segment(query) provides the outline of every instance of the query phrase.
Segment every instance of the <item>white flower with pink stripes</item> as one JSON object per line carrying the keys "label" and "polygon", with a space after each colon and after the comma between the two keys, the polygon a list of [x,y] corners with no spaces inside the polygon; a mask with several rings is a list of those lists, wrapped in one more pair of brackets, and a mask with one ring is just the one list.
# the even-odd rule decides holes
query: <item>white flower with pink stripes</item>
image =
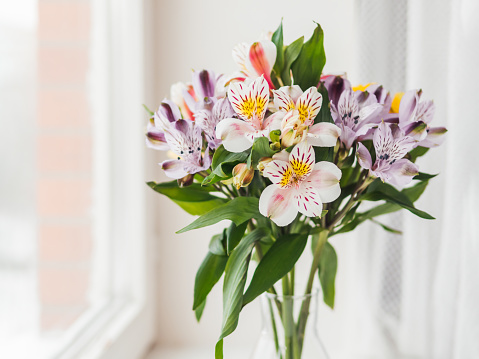
{"label": "white flower with pink stripes", "polygon": [[335,164],[325,161],[315,163],[315,154],[312,146],[305,141],[296,145],[290,153],[283,151],[273,156],[273,161],[267,164],[262,175],[271,180],[272,184],[265,188],[261,195],[259,202],[260,213],[269,218],[279,226],[286,226],[294,220],[299,212],[309,217],[320,217],[323,207],[323,203],[328,203],[337,199],[340,194],[340,188],[339,181],[341,177],[341,171]]}
{"label": "white flower with pink stripes", "polygon": [[269,99],[269,86],[263,75],[248,85],[242,82],[232,82],[228,90],[228,98],[234,110],[241,119],[233,118],[227,118],[219,122],[216,127],[216,135],[218,139],[221,139],[225,149],[231,152],[241,152],[250,148],[253,144],[255,138],[262,137],[268,137],[271,131],[281,128],[281,120],[275,120],[271,116],[265,119],[265,115],[267,110]]}

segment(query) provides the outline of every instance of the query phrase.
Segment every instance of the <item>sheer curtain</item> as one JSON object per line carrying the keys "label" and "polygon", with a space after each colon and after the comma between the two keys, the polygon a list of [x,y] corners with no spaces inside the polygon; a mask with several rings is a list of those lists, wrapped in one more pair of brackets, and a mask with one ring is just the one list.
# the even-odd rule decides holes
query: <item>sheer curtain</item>
{"label": "sheer curtain", "polygon": [[384,217],[386,223],[403,231],[402,236],[386,234],[372,227],[364,228],[354,241],[355,255],[349,270],[356,285],[355,300],[349,303],[351,313],[356,313],[350,324],[356,329],[351,342],[364,357],[411,358],[479,358],[479,233],[477,223],[479,212],[475,204],[479,202],[479,161],[475,153],[475,135],[479,129],[475,91],[479,78],[479,26],[477,20],[479,13],[479,3],[475,0],[357,0],[358,46],[359,61],[357,75],[359,82],[375,81],[383,83],[392,92],[414,88],[422,88],[424,98],[434,99],[436,106],[435,126],[446,126],[449,130],[446,143],[428,153],[427,159],[419,162],[422,172],[442,174],[431,181],[428,190],[416,205],[436,216],[436,221],[426,221],[405,213]]}

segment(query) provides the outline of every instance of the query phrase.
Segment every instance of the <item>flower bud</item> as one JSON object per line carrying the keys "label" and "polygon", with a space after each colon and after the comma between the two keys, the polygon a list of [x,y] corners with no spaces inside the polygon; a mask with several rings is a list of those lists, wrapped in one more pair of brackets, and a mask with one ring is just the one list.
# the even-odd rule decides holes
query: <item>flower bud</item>
{"label": "flower bud", "polygon": [[193,174],[189,174],[184,177],[177,180],[178,186],[181,188],[186,187],[192,184],[193,182],[194,176]]}
{"label": "flower bud", "polygon": [[271,157],[264,157],[262,158],[261,158],[257,166],[257,167],[261,174],[263,174],[262,173],[267,165],[268,164],[273,160]]}
{"label": "flower bud", "polygon": [[252,168],[248,168],[247,164],[245,163],[242,163],[238,164],[234,167],[232,172],[233,176],[233,183],[236,187],[238,190],[240,187],[244,187],[248,186],[251,182],[254,176],[254,171]]}

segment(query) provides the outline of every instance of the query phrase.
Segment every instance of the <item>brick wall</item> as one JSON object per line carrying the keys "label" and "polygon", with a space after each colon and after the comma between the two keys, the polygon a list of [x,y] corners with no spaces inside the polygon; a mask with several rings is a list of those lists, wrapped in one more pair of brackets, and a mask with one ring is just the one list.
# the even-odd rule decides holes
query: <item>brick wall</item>
{"label": "brick wall", "polygon": [[90,210],[92,202],[92,129],[89,109],[86,78],[89,66],[90,24],[90,2],[81,0],[38,0],[38,33],[37,68],[38,77],[37,98],[37,139],[36,143],[37,165],[37,181],[38,249],[38,289],[41,306],[41,328],[43,332],[65,330],[84,311],[88,304],[89,273],[92,244],[91,215]]}

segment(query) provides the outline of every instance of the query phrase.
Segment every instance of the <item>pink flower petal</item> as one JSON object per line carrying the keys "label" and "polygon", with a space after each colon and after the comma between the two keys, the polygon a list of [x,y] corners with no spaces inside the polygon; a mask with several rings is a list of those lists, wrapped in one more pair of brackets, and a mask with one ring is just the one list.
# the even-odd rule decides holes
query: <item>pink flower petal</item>
{"label": "pink flower petal", "polygon": [[264,76],[271,89],[275,88],[271,80],[270,75],[271,72],[276,60],[277,51],[275,45],[272,41],[266,40],[267,41],[256,42],[252,44],[249,50],[248,56],[245,63],[247,69],[250,74],[254,74],[255,73],[259,76],[264,75]]}
{"label": "pink flower petal", "polygon": [[341,129],[334,124],[325,122],[321,122],[314,125],[310,127],[307,136],[308,143],[312,145],[312,146],[329,147],[335,146],[338,138],[341,134]]}
{"label": "pink flower petal", "polygon": [[293,203],[295,189],[282,189],[273,184],[265,188],[260,197],[259,202],[259,209],[261,214],[270,219],[279,226],[285,226],[291,223],[295,219],[298,211]]}
{"label": "pink flower petal", "polygon": [[321,197],[318,190],[316,188],[310,187],[302,186],[296,193],[294,198],[296,207],[299,212],[309,217],[316,217],[320,216],[323,208],[322,205]]}
{"label": "pink flower petal", "polygon": [[328,203],[333,201],[339,197],[341,191],[339,183],[342,174],[338,167],[332,163],[327,161],[323,161],[316,163],[313,171],[306,181],[305,180],[304,186],[308,187],[312,187],[316,190],[320,197],[323,203]]}
{"label": "pink flower petal", "polygon": [[221,121],[217,124],[216,129],[216,137],[222,140],[224,145],[225,149],[231,152],[241,152],[251,147],[253,143],[253,135],[255,132],[255,128],[249,123],[245,121],[238,119],[233,118],[229,118]]}

